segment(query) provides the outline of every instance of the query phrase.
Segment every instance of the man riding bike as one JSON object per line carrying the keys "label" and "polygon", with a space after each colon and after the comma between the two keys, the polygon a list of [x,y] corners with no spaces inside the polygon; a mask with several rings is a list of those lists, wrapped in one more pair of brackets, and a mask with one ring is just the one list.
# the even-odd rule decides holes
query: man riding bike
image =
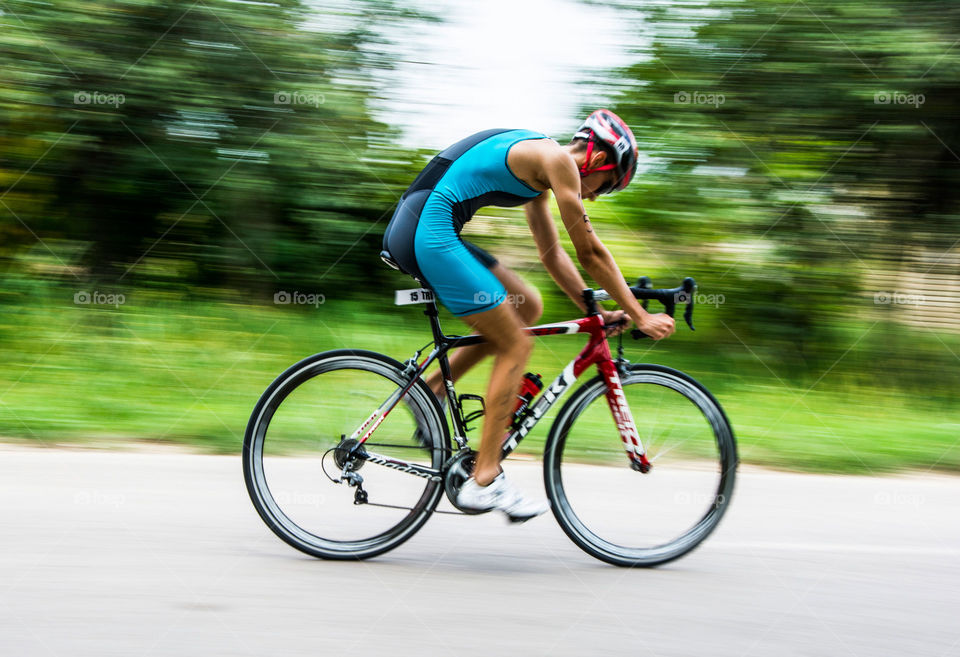
{"label": "man riding bike", "polygon": [[[513,521],[524,521],[548,510],[548,502],[526,499],[506,481],[499,465],[500,445],[512,418],[513,405],[533,344],[521,329],[538,321],[543,308],[535,291],[485,251],[461,239],[460,230],[480,207],[524,205],[526,217],[542,263],[555,281],[582,311],[586,310],[580,293],[588,286],[561,245],[549,205],[549,189],[555,194],[563,223],[573,243],[580,265],[619,305],[622,310],[601,312],[606,324],[613,324],[627,315],[642,332],[657,340],[668,336],[675,330],[672,316],[646,313],[631,293],[611,254],[594,232],[581,200],[624,189],[636,172],[638,152],[634,136],[625,123],[611,111],[602,109],[592,112],[565,147],[535,131],[491,129],[471,136],[442,151],[432,160],[403,195],[384,234],[384,248],[401,269],[432,288],[440,302],[485,337],[486,343],[457,350],[449,361],[456,380],[488,354],[494,356],[481,439],[474,470],[457,497],[458,506],[480,510],[500,509]],[[427,380],[440,399],[446,394],[440,371]],[[523,303],[503,303],[509,299],[524,299]]]}

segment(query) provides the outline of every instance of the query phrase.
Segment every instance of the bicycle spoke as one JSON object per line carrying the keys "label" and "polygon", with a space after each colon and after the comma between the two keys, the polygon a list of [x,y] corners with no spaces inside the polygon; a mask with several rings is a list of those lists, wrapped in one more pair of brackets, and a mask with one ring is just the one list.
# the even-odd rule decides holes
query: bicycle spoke
{"label": "bicycle spoke", "polygon": [[651,462],[655,461],[665,455],[669,453],[679,446],[687,442],[686,440],[665,450],[660,451],[656,452],[656,455],[650,459]]}
{"label": "bicycle spoke", "polygon": [[[430,390],[422,381],[407,391],[402,402],[394,404],[409,381],[399,363],[369,352],[349,351],[320,354],[293,368],[276,382],[279,393],[266,392],[260,403],[268,404],[269,413],[254,413],[245,440],[245,470],[252,499],[269,526],[285,541],[310,554],[332,558],[369,556],[398,545],[419,528],[443,495],[438,471],[449,449],[449,439]],[[377,446],[376,462],[356,455],[357,440],[346,436],[367,434],[374,425],[377,441],[362,448]],[[322,456],[327,453],[329,477],[324,474]],[[390,414],[378,416],[373,410],[383,411],[393,404]],[[378,501],[373,503],[365,496],[374,490]],[[366,513],[357,513],[356,506],[368,506]]]}
{"label": "bicycle spoke", "polygon": [[558,415],[548,441],[545,472],[555,516],[571,539],[591,555],[617,565],[654,565],[678,557],[699,544],[718,522],[731,495],[736,458],[732,435],[727,424],[715,420],[723,416],[713,400],[696,385],[668,369],[655,366],[635,366],[622,379],[623,393],[631,412],[642,419],[647,457],[657,465],[645,474],[626,467],[621,440],[602,441],[609,434],[595,430],[610,423],[610,408],[605,402],[605,383],[598,377],[577,390]]}

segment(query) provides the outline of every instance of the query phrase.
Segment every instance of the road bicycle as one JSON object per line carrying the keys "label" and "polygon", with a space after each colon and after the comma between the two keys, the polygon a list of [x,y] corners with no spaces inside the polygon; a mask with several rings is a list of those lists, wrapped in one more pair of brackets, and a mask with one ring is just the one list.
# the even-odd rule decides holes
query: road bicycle
{"label": "road bicycle", "polygon": [[[253,410],[244,438],[243,463],[247,489],[259,515],[274,533],[297,550],[325,559],[366,559],[389,551],[412,537],[434,513],[475,514],[456,505],[457,492],[472,470],[475,456],[467,437],[484,411],[482,396],[457,393],[451,377],[448,351],[484,342],[481,335],[444,335],[430,289],[397,290],[397,304],[424,303],[434,339],[403,362],[373,351],[341,349],[315,354],[288,368],[266,389]],[[597,302],[611,299],[604,290],[583,290],[587,311],[583,318],[525,328],[528,335],[540,337],[586,333],[588,344],[538,396],[521,398],[502,446],[502,457],[508,457],[581,375],[594,365],[598,373],[575,390],[556,415],[545,442],[542,477],[554,516],[569,538],[590,555],[617,566],[656,566],[689,553],[714,530],[730,503],[738,460],[734,433],[719,403],[705,387],[686,374],[662,365],[630,363],[624,356],[623,335],[619,335],[614,359]],[[677,288],[653,289],[645,276],[630,290],[644,304],[656,299],[671,316],[677,305],[685,304],[684,318],[691,329],[696,283],[689,277]],[[436,360],[444,378],[449,419],[422,375]],[[450,511],[436,509],[444,496],[454,508]],[[633,338],[646,337],[634,328]],[[467,405],[480,405],[468,414]]]}

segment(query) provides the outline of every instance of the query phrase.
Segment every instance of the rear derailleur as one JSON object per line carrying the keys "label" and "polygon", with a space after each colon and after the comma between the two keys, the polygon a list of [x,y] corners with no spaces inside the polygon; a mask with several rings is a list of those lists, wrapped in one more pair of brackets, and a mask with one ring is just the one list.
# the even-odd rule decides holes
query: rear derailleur
{"label": "rear derailleur", "polygon": [[355,487],[354,500],[354,505],[360,505],[368,502],[368,493],[362,486],[364,479],[359,473],[367,458],[367,454],[363,446],[356,439],[345,439],[342,435],[340,444],[335,448],[333,456],[336,464],[341,470],[341,477],[336,483],[346,483],[351,487]]}

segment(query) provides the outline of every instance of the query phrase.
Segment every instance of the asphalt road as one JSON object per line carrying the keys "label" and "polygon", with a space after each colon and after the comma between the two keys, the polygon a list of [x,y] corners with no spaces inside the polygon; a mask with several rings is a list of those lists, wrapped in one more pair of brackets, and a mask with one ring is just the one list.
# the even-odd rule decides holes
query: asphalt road
{"label": "asphalt road", "polygon": [[[125,655],[484,655],[488,654],[708,656],[743,655],[960,656],[960,478],[932,474],[874,478],[801,475],[742,469],[732,507],[714,536],[689,556],[658,569],[628,570],[605,565],[574,547],[550,515],[513,527],[497,516],[434,516],[417,536],[390,554],[363,563],[327,562],[305,557],[277,539],[256,516],[245,491],[238,457],[190,455],[179,451],[115,451],[29,448],[0,444],[0,655]],[[539,464],[511,463],[510,474],[523,485],[538,489]]]}

